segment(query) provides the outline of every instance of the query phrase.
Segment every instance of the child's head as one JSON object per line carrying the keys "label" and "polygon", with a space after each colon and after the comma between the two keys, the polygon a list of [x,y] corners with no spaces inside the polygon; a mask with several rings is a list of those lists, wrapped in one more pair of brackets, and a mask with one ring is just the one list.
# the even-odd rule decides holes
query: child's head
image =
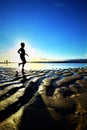
{"label": "child's head", "polygon": [[24,47],[25,45],[26,44],[22,42],[21,45],[21,47]]}

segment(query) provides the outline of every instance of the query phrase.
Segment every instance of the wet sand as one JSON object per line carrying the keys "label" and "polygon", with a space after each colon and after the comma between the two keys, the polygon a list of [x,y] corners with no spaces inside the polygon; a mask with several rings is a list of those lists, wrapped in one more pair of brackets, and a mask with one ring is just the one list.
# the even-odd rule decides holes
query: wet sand
{"label": "wet sand", "polygon": [[26,70],[23,74],[20,70],[18,73],[17,69],[7,68],[0,68],[0,130],[43,130],[47,129],[58,130],[87,130],[87,68],[85,67],[83,68],[71,68],[67,69],[51,70]]}

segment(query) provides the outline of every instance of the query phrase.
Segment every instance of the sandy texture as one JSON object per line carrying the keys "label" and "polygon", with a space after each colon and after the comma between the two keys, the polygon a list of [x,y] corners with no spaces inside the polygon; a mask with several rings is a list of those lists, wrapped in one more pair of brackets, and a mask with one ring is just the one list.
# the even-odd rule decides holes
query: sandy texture
{"label": "sandy texture", "polygon": [[57,130],[87,130],[87,68],[85,67],[83,68],[74,68],[54,70],[32,70],[26,71],[23,73],[19,72],[15,69],[9,68],[0,68],[0,130],[37,130],[35,129],[42,130],[48,129]]}

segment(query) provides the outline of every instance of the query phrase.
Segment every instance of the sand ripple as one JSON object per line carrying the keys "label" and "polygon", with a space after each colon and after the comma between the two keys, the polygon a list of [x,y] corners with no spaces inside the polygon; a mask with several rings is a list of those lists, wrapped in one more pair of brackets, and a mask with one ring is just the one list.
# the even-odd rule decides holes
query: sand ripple
{"label": "sand ripple", "polygon": [[34,130],[39,129],[44,129],[63,130],[61,129],[68,130],[86,130],[87,128],[87,69],[86,67],[84,68],[80,68],[53,70],[26,70],[23,74],[20,70],[19,73],[16,69],[8,68],[1,68],[0,71],[0,123],[0,130],[27,130],[31,129]]}

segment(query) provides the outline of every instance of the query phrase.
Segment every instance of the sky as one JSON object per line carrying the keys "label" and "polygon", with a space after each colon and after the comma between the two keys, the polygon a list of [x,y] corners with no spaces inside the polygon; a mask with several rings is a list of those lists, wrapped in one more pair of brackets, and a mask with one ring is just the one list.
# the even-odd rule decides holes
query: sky
{"label": "sky", "polygon": [[17,61],[19,60],[19,56],[17,52],[17,51],[20,47],[20,42],[25,42],[25,47],[26,53],[30,54],[27,58],[28,61],[37,60],[54,60],[75,59],[80,59],[87,58],[87,7],[87,1],[85,0],[0,0],[0,61],[8,60],[11,61]]}

